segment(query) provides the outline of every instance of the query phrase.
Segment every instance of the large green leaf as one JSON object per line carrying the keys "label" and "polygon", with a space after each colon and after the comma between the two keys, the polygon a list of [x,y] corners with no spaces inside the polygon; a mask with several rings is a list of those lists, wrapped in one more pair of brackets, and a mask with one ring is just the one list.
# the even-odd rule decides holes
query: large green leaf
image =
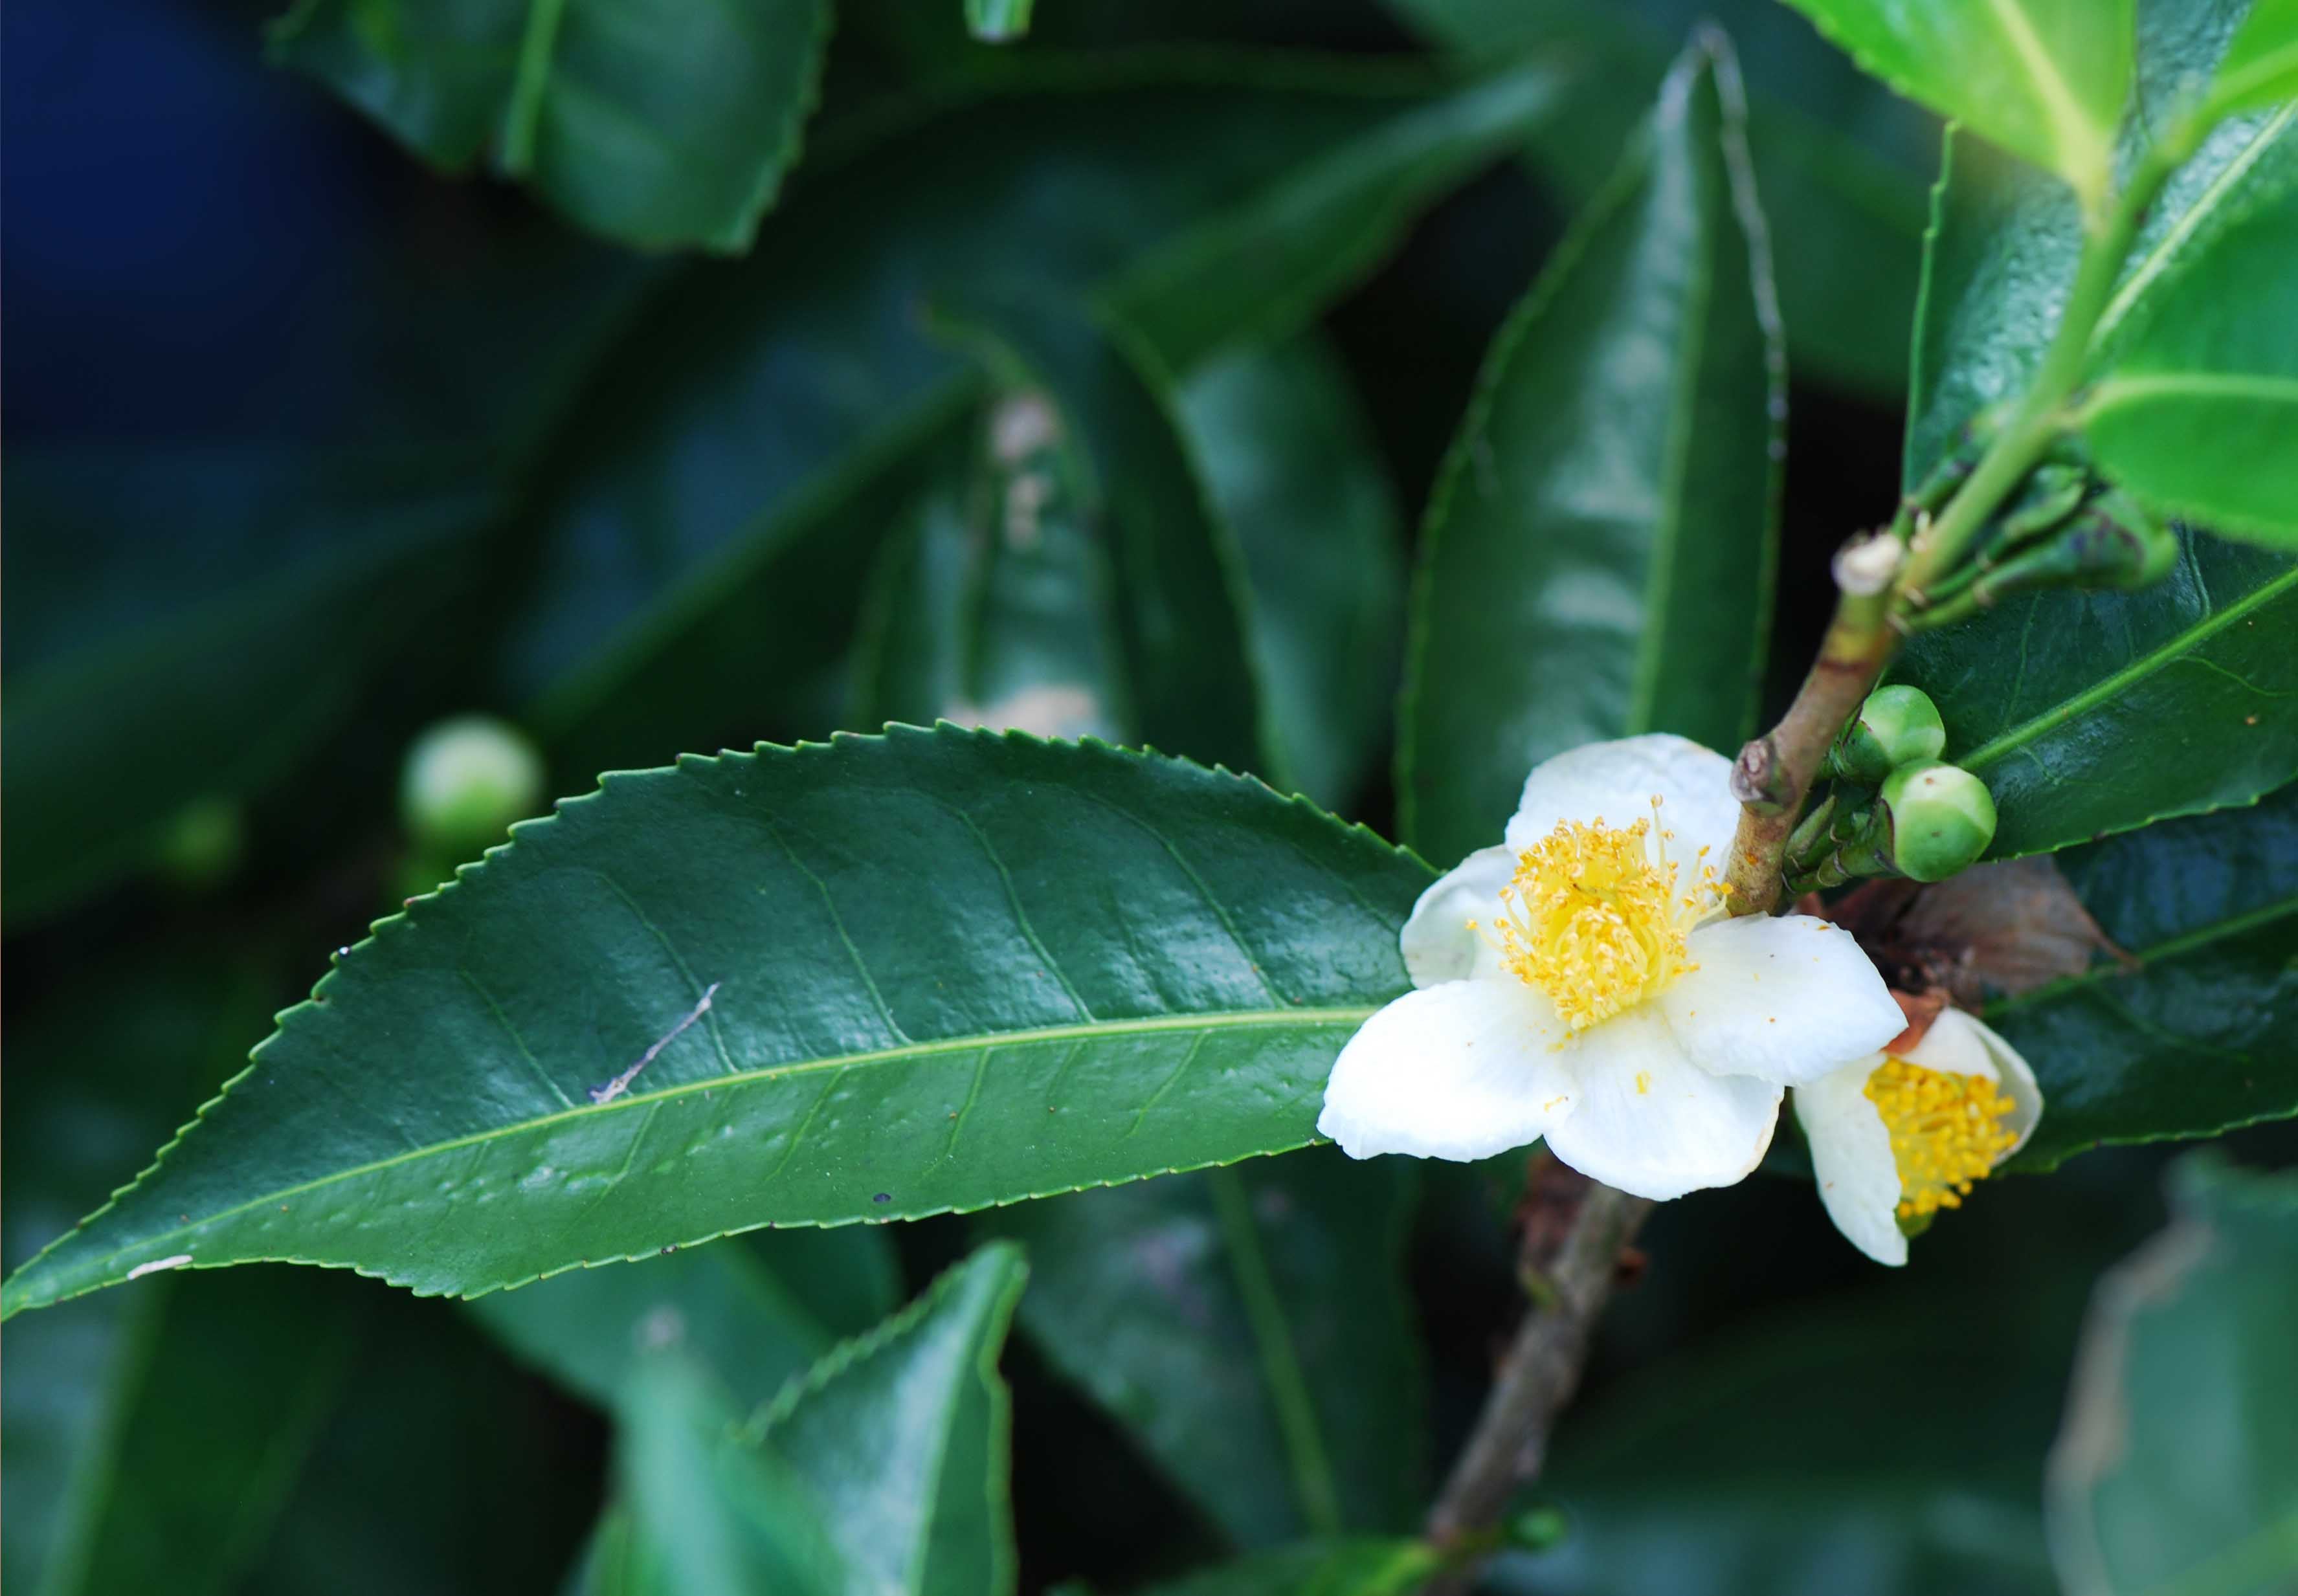
{"label": "large green leaf", "polygon": [[846,1568],[846,1591],[908,1590],[924,1596],[1003,1596],[1015,1586],[1016,1563],[1009,1508],[1010,1398],[996,1364],[1027,1273],[1018,1249],[994,1244],[948,1270],[914,1306],[868,1336],[844,1345],[779,1397],[758,1427],[761,1451],[783,1461],[803,1482]]}
{"label": "large green leaf", "polygon": [[609,775],[598,794],[565,804],[344,955],[238,1078],[137,1184],[11,1278],[9,1313],[165,1267],[283,1259],[352,1266],[426,1292],[466,1294],[756,1226],[913,1217],[1226,1162],[1307,1144],[1330,1060],[1368,1013],[1405,988],[1395,933],[1429,874],[1416,859],[1246,779],[1101,747],[897,728],[883,738],[683,761],[677,769]]}
{"label": "large green leaf", "polygon": [[301,0],[270,31],[273,59],[316,76],[430,161],[451,170],[467,168],[485,152],[501,175],[522,180],[578,224],[644,248],[699,244],[725,252],[747,249],[798,153],[802,127],[814,103],[831,17],[829,0],[756,0],[740,6],[694,0]]}
{"label": "large green leaf", "polygon": [[[1896,670],[1938,699],[1950,734],[1949,754],[1988,779],[2000,815],[1996,856],[2049,850],[2163,817],[2247,800],[2298,775],[2298,658],[2274,641],[2298,618],[2298,562],[2195,535],[2165,583],[2135,594],[2050,591],[2015,599],[1966,623],[1914,640]],[[1904,476],[1910,485],[1930,473],[1973,414],[2023,390],[2049,340],[2079,244],[2079,223],[2067,197],[2037,178],[2005,170],[1966,139],[1950,140],[1927,255],[1925,303],[1918,327]],[[2103,318],[2094,347],[2103,349],[2156,312],[2191,261],[2237,217],[2298,175],[2298,107],[2227,121],[2164,189]],[[2238,0],[2149,0],[2140,12],[2140,128],[2197,93],[2243,12]],[[2138,730],[2178,740],[2162,757],[2133,758]]]}
{"label": "large green leaf", "polygon": [[2208,1592],[2211,1596],[2277,1596],[2298,1581],[2298,1364],[2291,1356],[2290,1327],[2298,1318],[2298,1176],[2256,1174],[2199,1155],[2172,1171],[2173,1224],[2099,1284],[2046,1484],[2053,1555],[2068,1596],[2138,1596],[2138,1592]]}
{"label": "large green leaf", "polygon": [[[950,719],[1066,736],[1092,735],[1203,753],[1222,715],[1185,696],[1167,708],[1160,731],[1146,731],[1137,674],[1126,668],[1111,556],[1063,443],[1065,415],[1036,387],[1005,390],[987,407],[985,448],[939,451],[932,478],[888,540],[875,572],[856,648],[853,724]],[[1275,765],[1317,802],[1337,806],[1352,792],[1384,736],[1393,680],[1401,559],[1393,499],[1333,356],[1305,337],[1269,352],[1231,355],[1211,363],[1179,393],[1186,462],[1153,438],[1173,485],[1168,526],[1143,528],[1153,537],[1233,538],[1241,551],[1252,623],[1247,632]],[[1167,431],[1163,403],[1152,393],[1126,418],[1104,414],[1098,422]],[[1211,517],[1199,514],[1182,470],[1203,480]]]}
{"label": "large green leaf", "polygon": [[[355,1282],[239,1277],[170,1280],[66,1307],[9,1332],[0,1400],[0,1468],[7,1509],[0,1576],[9,1589],[59,1596],[112,1596],[161,1589],[208,1593],[230,1590],[262,1546],[298,1467],[351,1367]],[[170,1129],[180,1093],[222,1078],[247,1031],[266,1016],[265,983],[252,972],[177,950],[166,965],[123,959],[99,980],[66,985],[25,1018],[9,1020],[3,1249],[11,1268],[116,1183],[121,1161]]]}
{"label": "large green leaf", "polygon": [[2255,0],[2249,15],[2228,46],[2211,90],[2213,108],[2228,112],[2256,109],[2298,98],[2298,6],[2290,0]]}
{"label": "large green leaf", "polygon": [[[2081,402],[2082,426],[2104,471],[2159,509],[2280,550],[2298,550],[2298,310],[2290,295],[2291,262],[2298,257],[2298,180],[2286,178],[2282,192],[2226,225],[2189,256],[2154,296],[2151,310],[2111,350],[2104,373]],[[2286,107],[2285,125],[2298,118],[2298,101]]]}
{"label": "large green leaf", "polygon": [[1681,61],[1622,166],[1497,339],[1433,498],[1421,550],[1400,722],[1399,805],[1406,836],[1433,858],[1455,860],[1496,836],[1532,764],[1593,740],[1665,729],[1730,748],[1749,730],[1762,663],[1775,535],[1784,376],[1763,228],[1717,62],[1696,50]]}
{"label": "large green leaf", "polygon": [[2104,933],[2137,962],[2133,968],[2103,958],[2083,975],[1994,1005],[1987,1016],[2036,1068],[2046,1111],[2020,1163],[2046,1169],[2072,1154],[2101,1144],[2211,1135],[2254,1121],[2298,1114],[2298,1059],[2287,1041],[2298,1016],[2298,784],[2248,807],[2166,823],[2060,856],[2057,862]]}
{"label": "large green leaf", "polygon": [[1252,637],[1268,709],[1266,734],[1297,790],[1328,807],[1344,806],[1369,772],[1388,732],[1401,636],[1403,562],[1399,509],[1346,375],[1325,343],[1305,336],[1269,351],[1233,355],[1202,367],[1180,391],[1182,418],[1213,501],[1232,528],[1241,549],[1253,603]]}
{"label": "large green leaf", "polygon": [[1240,1544],[1266,1547],[1307,1534],[1409,1527],[1422,1502],[1420,1360],[1401,1269],[1413,1185],[1403,1160],[1358,1164],[1322,1148],[1276,1160],[999,1210],[987,1227],[1024,1243],[1033,1261],[1033,1287],[1021,1306],[1022,1325],[1049,1360],[1115,1415],[1201,1509]]}
{"label": "large green leaf", "polygon": [[1906,348],[1889,330],[1904,323],[1915,303],[1927,179],[1935,156],[1937,124],[1864,74],[1777,0],[1632,0],[1621,6],[1591,6],[1575,0],[1404,0],[1400,8],[1429,36],[1469,56],[1529,48],[1552,54],[1570,67],[1563,109],[1532,131],[1531,161],[1576,210],[1600,193],[1675,51],[1703,20],[1721,23],[1739,48],[1748,81],[1748,141],[1765,211],[1783,247],[1774,263],[1790,354],[1797,369],[1895,401],[1905,385]]}
{"label": "large green leaf", "polygon": [[[1413,209],[1546,113],[1549,70],[1535,64],[1438,98],[1386,71],[1230,62],[1120,62],[1056,69],[987,103],[938,117],[800,186],[776,225],[802,244],[734,266],[696,265],[675,278],[604,368],[536,479],[551,485],[534,510],[537,583],[502,649],[505,697],[526,704],[562,770],[577,775],[765,733],[818,734],[835,724],[846,690],[837,677],[876,545],[914,503],[928,458],[966,422],[981,386],[966,360],[921,326],[920,300],[1021,279],[1084,297],[1127,281],[1126,310],[1156,323],[1164,297],[1186,308],[1186,338],[1203,350],[1312,314],[1393,240]],[[1268,217],[1300,214],[1305,190],[1334,243],[1282,284],[1241,270],[1215,245],[1265,233]]]}
{"label": "large green leaf", "polygon": [[895,1260],[882,1231],[771,1231],[637,1261],[630,1268],[574,1270],[517,1289],[475,1299],[468,1310],[514,1353],[599,1405],[613,1406],[650,1351],[671,1347],[736,1402],[755,1406],[827,1352],[839,1336],[864,1329],[893,1308],[897,1285]]}
{"label": "large green leaf", "polygon": [[1107,604],[1139,740],[1242,769],[1274,770],[1261,736],[1263,705],[1249,633],[1251,597],[1235,536],[1211,500],[1179,425],[1169,384],[1146,346],[1126,326],[1066,305],[1043,285],[1017,285],[970,292],[938,316],[953,335],[978,346],[1010,386],[1037,386],[1046,395],[1071,447],[1064,452],[1078,513],[1095,527],[1110,571]]}
{"label": "large green leaf", "polygon": [[6,911],[12,923],[39,916],[149,862],[178,815],[197,799],[242,798],[293,767],[417,627],[470,577],[473,538],[495,503],[466,458],[398,450],[343,458],[257,447],[157,450],[128,456],[111,447],[48,446],[12,451],[5,495],[11,542],[7,698]]}
{"label": "large green leaf", "polygon": [[1944,116],[1958,120],[2037,165],[2055,173],[2087,199],[2102,197],[2110,180],[2112,150],[2133,75],[2134,0],[1790,0],[1867,70]]}

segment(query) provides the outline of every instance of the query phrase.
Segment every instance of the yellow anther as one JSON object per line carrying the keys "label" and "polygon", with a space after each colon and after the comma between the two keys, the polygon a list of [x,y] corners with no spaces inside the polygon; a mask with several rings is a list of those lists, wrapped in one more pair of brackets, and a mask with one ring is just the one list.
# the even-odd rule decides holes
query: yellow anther
{"label": "yellow anther", "polygon": [[1560,823],[1550,835],[1520,855],[1512,880],[1499,894],[1502,906],[1492,939],[1507,968],[1549,997],[1573,1031],[1583,1030],[1657,994],[1678,976],[1695,967],[1686,959],[1686,937],[1718,899],[1710,869],[1689,896],[1680,897],[1653,799],[1655,817],[1622,829],[1569,821]]}
{"label": "yellow anther", "polygon": [[2018,1138],[2006,1123],[2015,1106],[1996,1083],[1980,1077],[1931,1071],[1892,1056],[1871,1074],[1864,1091],[1880,1112],[1887,1128],[1901,1187],[1900,1216],[1913,1218],[1958,1206],[1975,1181],[1985,1178]]}

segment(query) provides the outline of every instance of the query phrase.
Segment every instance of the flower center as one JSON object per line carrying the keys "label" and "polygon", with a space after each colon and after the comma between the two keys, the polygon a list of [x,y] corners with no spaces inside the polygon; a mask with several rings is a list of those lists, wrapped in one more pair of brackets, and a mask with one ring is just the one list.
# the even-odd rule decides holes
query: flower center
{"label": "flower center", "polygon": [[2015,1106],[1996,1083],[1979,1077],[1929,1070],[1890,1056],[1870,1075],[1864,1090],[1880,1112],[1888,1130],[1903,1193],[1897,1211],[1903,1219],[1928,1215],[1940,1208],[1958,1208],[1975,1181],[1985,1178],[2018,1138],[2006,1123]]}
{"label": "flower center", "polygon": [[1703,867],[1701,882],[1690,896],[1678,897],[1655,798],[1653,817],[1623,829],[1562,821],[1550,836],[1520,854],[1513,878],[1500,891],[1501,911],[1492,938],[1506,968],[1549,997],[1572,1030],[1578,1033],[1655,995],[1693,966],[1686,959],[1687,936],[1719,897],[1713,867]]}

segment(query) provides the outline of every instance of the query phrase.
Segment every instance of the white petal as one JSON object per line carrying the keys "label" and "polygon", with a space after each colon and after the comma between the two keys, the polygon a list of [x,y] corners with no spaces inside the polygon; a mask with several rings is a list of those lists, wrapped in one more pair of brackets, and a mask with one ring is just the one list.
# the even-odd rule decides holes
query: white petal
{"label": "white petal", "polygon": [[1902,1187],[1885,1122],[1864,1089],[1868,1078],[1883,1059],[1879,1054],[1794,1090],[1794,1109],[1808,1142],[1819,1195],[1830,1216],[1842,1234],[1868,1256],[1886,1265],[1905,1265],[1908,1245],[1896,1220]]}
{"label": "white petal", "polygon": [[1583,1033],[1563,1051],[1580,1098],[1567,1119],[1547,1133],[1547,1147],[1559,1160],[1595,1179],[1632,1194],[1664,1201],[1699,1188],[1733,1184],[1754,1170],[1770,1143],[1783,1088],[1752,1078],[1714,1076],[1685,1059],[1664,1018],[1650,1007],[1632,1009]]}
{"label": "white petal", "polygon": [[1506,841],[1513,849],[1526,849],[1549,835],[1561,820],[1591,823],[1599,819],[1618,828],[1651,816],[1651,798],[1661,798],[1660,827],[1673,835],[1668,852],[1678,866],[1680,884],[1688,888],[1684,866],[1696,881],[1700,848],[1709,849],[1706,861],[1722,873],[1739,818],[1739,806],[1730,794],[1731,762],[1724,757],[1678,735],[1654,733],[1583,746],[1547,760],[1529,773],[1517,813],[1507,827]]}
{"label": "white petal", "polygon": [[1553,1010],[1537,992],[1510,979],[1455,980],[1407,994],[1379,1011],[1351,1038],[1334,1065],[1317,1129],[1357,1159],[1393,1152],[1467,1162],[1537,1140],[1571,1110],[1575,1091],[1554,1044],[1565,1032]]}
{"label": "white petal", "polygon": [[2044,1104],[2033,1071],[2022,1056],[1990,1028],[1963,1011],[1947,1007],[1938,1015],[1922,1040],[1906,1057],[1908,1062],[1925,1069],[1984,1078],[1999,1083],[2015,1107],[2009,1123],[2018,1140],[2001,1156],[2006,1160],[2025,1145],[2041,1117]]}
{"label": "white petal", "polygon": [[1691,932],[1686,943],[1696,969],[1677,979],[1657,999],[1688,1057],[1715,1074],[1752,1076],[1789,1085],[1802,1085],[1874,1052],[1905,1027],[1905,1017],[1866,955],[1849,933],[1826,921],[1798,914],[1775,919],[1759,915],[1712,922]]}
{"label": "white petal", "polygon": [[1497,845],[1474,853],[1423,892],[1401,935],[1401,948],[1414,986],[1425,988],[1479,974],[1497,974],[1500,968],[1498,952],[1468,924],[1472,921],[1488,923],[1500,906],[1498,892],[1509,881],[1517,861],[1514,850]]}

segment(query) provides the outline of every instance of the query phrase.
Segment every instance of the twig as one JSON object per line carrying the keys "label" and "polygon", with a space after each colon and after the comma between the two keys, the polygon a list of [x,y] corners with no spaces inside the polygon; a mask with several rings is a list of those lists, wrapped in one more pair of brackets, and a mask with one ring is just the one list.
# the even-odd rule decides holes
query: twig
{"label": "twig", "polygon": [[1888,530],[1847,545],[1834,562],[1839,600],[1817,657],[1791,706],[1776,728],[1744,746],[1732,770],[1732,793],[1743,806],[1726,872],[1726,906],[1733,915],[1769,913],[1781,891],[1781,864],[1802,804],[1836,735],[1856,713],[1895,649],[1899,635],[1889,619],[1894,583],[1904,557],[1904,545]]}
{"label": "twig", "polygon": [[1431,1596],[1464,1592],[1473,1578],[1475,1553],[1489,1542],[1513,1493],[1541,1471],[1554,1418],[1575,1391],[1593,1324],[1611,1294],[1621,1257],[1654,1204],[1589,1180],[1544,1159],[1537,1169],[1520,1256],[1521,1271],[1544,1286],[1538,1302],[1517,1330],[1498,1369],[1493,1390],[1426,1523],[1426,1535],[1438,1548],[1462,1552],[1466,1559],[1430,1587]]}
{"label": "twig", "polygon": [[588,1095],[594,1104],[603,1105],[624,1093],[641,1071],[672,1042],[710,1010],[715,995],[721,983],[714,981],[707,988],[696,1006],[665,1034],[652,1044],[636,1062],[602,1086],[590,1089]]}

